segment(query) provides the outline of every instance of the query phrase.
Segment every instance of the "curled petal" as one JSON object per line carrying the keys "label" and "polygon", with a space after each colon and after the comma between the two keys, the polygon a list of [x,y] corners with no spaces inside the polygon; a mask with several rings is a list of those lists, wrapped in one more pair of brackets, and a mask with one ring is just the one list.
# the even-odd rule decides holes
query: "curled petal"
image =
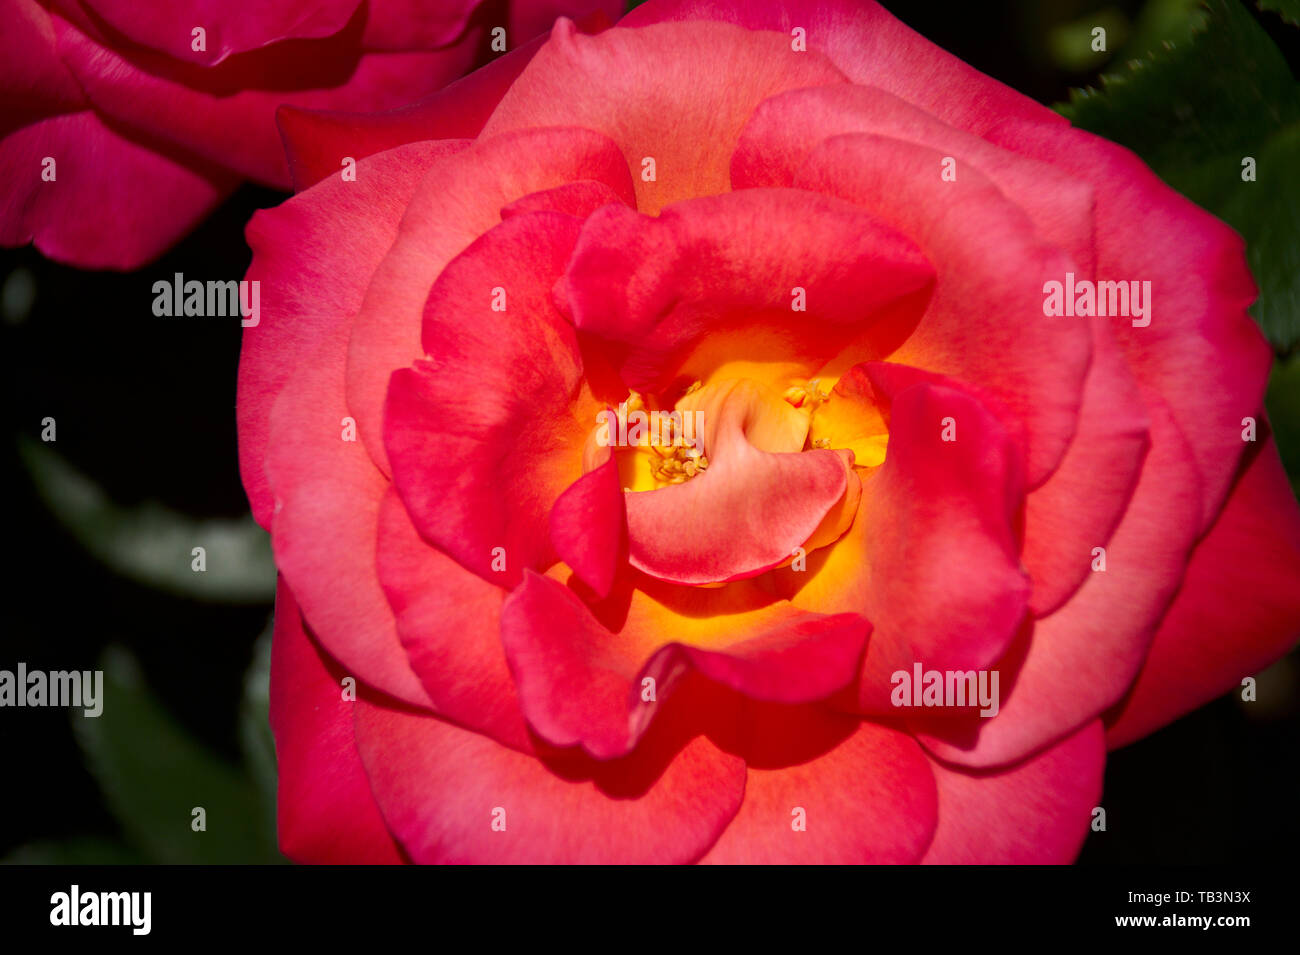
{"label": "curled petal", "polygon": [[[611,187],[625,202],[633,200],[629,173],[613,142],[586,129],[532,129],[479,141],[455,156],[449,156],[428,173],[408,205],[397,236],[371,278],[370,286],[352,326],[346,401],[358,424],[359,435],[382,472],[392,474],[383,442],[384,407],[392,371],[410,366],[425,354],[421,341],[424,311],[433,284],[448,263],[501,220],[501,208],[524,196],[581,179],[600,181]],[[476,293],[475,304],[481,303],[497,282]]]}
{"label": "curled petal", "polygon": [[[674,374],[717,377],[763,363],[809,374],[842,348],[852,329],[869,321],[888,305],[925,290],[933,281],[934,271],[911,240],[859,208],[848,203],[794,189],[748,189],[736,193],[689,200],[672,205],[653,218],[616,204],[597,211],[587,220],[562,286],[575,326],[606,341],[616,356],[620,375],[629,387],[644,391],[660,391]],[[686,351],[699,345],[692,361]]]}
{"label": "curled petal", "polygon": [[604,463],[586,474],[564,491],[556,501],[549,518],[550,537],[558,556],[601,598],[608,596],[618,570],[627,560],[627,524],[624,497],[615,460],[611,454]]}
{"label": "curled petal", "polygon": [[526,567],[545,567],[555,560],[547,526],[549,511],[562,492],[580,476],[582,447],[587,435],[569,410],[581,379],[582,365],[572,327],[556,312],[549,293],[575,242],[580,221],[558,213],[544,212],[512,217],[485,234],[444,270],[431,291],[425,311],[423,341],[428,358],[392,374],[385,420],[385,441],[396,487],[421,536],[485,579],[513,587]]}
{"label": "curled petal", "polygon": [[782,570],[781,577],[796,605],[810,609],[860,612],[874,623],[856,698],[845,703],[856,711],[898,714],[889,701],[892,674],[921,662],[927,669],[970,670],[987,668],[1007,651],[1024,620],[1030,584],[1019,564],[1016,526],[1024,496],[1020,445],[997,416],[968,391],[953,383],[916,379],[895,393],[890,378],[907,380],[893,365],[865,366],[877,393],[891,395],[889,451],[883,464],[864,479],[860,512],[851,529],[835,546],[809,556],[807,571]]}
{"label": "curled petal", "polygon": [[586,752],[599,759],[621,756],[635,746],[667,701],[673,689],[690,669],[754,699],[799,703],[826,698],[855,678],[870,624],[855,614],[823,615],[797,611],[784,604],[760,610],[756,622],[721,639],[694,641],[648,622],[666,619],[662,611],[648,621],[642,608],[613,633],[572,590],[551,579],[528,573],[502,610],[502,639],[515,677],[524,714],[538,734],[555,746],[581,745]]}
{"label": "curled petal", "polygon": [[[706,471],[683,483],[626,495],[630,564],[664,581],[685,584],[713,583],[753,576],[786,562],[800,545],[804,545],[845,497],[856,498],[860,487],[852,467],[852,452],[824,450],[800,451],[768,451],[751,437],[767,414],[763,396],[751,382],[739,381],[719,385],[715,399],[704,407],[704,447],[710,463]],[[850,508],[844,520],[852,520]]]}

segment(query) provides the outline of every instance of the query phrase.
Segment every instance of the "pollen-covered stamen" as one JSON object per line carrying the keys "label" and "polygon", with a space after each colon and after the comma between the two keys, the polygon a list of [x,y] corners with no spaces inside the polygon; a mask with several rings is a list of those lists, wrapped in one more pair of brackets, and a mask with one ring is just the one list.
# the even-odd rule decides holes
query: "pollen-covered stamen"
{"label": "pollen-covered stamen", "polygon": [[829,400],[830,396],[827,392],[820,390],[820,379],[811,379],[803,385],[795,385],[786,389],[783,395],[784,399],[794,407],[812,413],[822,404]]}
{"label": "pollen-covered stamen", "polygon": [[654,446],[650,449],[654,456],[651,462],[651,474],[658,483],[665,484],[681,484],[708,468],[708,459],[699,448],[686,446],[671,447]]}
{"label": "pollen-covered stamen", "polygon": [[[709,463],[703,449],[702,429],[699,409],[658,410],[654,396],[645,396],[636,391],[630,391],[627,397],[612,414],[612,420],[607,420],[604,433],[597,439],[615,447],[623,447],[634,453],[644,466],[637,465],[632,473],[638,470],[650,477],[656,487],[683,483],[707,469]],[[697,380],[686,390],[683,397],[699,390],[703,384]]]}
{"label": "pollen-covered stamen", "polygon": [[[689,410],[674,412],[664,417],[657,438],[652,430],[649,450],[651,454],[650,473],[658,484],[681,484],[708,468],[708,461],[700,446],[700,428],[685,428],[686,416],[697,413]],[[697,380],[686,391],[683,397],[699,390],[703,383]]]}

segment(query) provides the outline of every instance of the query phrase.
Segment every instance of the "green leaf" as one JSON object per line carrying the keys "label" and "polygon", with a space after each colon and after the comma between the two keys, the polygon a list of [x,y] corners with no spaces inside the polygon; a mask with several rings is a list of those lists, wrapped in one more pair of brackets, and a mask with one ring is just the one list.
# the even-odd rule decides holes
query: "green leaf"
{"label": "green leaf", "polygon": [[[1132,62],[1121,72],[1102,77],[1102,90],[1072,91],[1070,103],[1057,106],[1074,124],[1132,149],[1169,184],[1237,229],[1247,240],[1249,261],[1261,293],[1251,312],[1279,352],[1288,352],[1300,342],[1300,270],[1295,267],[1300,250],[1300,195],[1294,180],[1300,124],[1300,91],[1282,55],[1264,31],[1240,4],[1213,0],[1202,22],[1183,43],[1170,43],[1147,59]],[[1255,159],[1256,181],[1243,181],[1243,160]]]}
{"label": "green leaf", "polygon": [[1257,155],[1257,182],[1241,184],[1225,197],[1216,211],[1247,239],[1247,258],[1259,288],[1259,300],[1251,310],[1274,345],[1284,354],[1292,352],[1300,340],[1300,121],[1288,126],[1271,137]]}
{"label": "green leaf", "polygon": [[[104,672],[103,713],[97,718],[73,715],[74,732],[111,811],[122,826],[128,842],[152,862],[175,864],[201,863],[206,864],[264,863],[284,861],[275,849],[274,828],[268,832],[264,804],[254,783],[208,750],[186,733],[147,688],[134,658],[122,647],[109,647],[99,665]],[[205,810],[206,831],[193,831],[194,808]]]}
{"label": "green leaf", "polygon": [[[52,446],[20,435],[19,453],[40,495],[55,517],[91,554],[118,573],[141,583],[184,596],[217,602],[261,603],[273,600],[276,575],[268,536],[249,516],[238,520],[213,519],[195,520],[151,501],[134,508],[122,507],[110,500],[99,485],[71,465]],[[203,547],[205,568],[202,572],[193,569],[193,548]]]}

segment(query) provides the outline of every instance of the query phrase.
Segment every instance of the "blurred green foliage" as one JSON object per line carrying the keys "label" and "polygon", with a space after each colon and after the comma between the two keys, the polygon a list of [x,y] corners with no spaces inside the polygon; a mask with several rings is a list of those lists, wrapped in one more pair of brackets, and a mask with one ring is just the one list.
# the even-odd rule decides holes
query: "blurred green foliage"
{"label": "blurred green foliage", "polygon": [[[152,587],[201,600],[234,603],[265,603],[273,600],[276,574],[268,536],[247,514],[241,519],[194,519],[152,501],[131,509],[115,504],[95,481],[75,468],[48,444],[20,435],[18,452],[47,508],[74,537],[101,562],[121,575]],[[204,548],[204,571],[193,570],[192,551],[197,544]]]}
{"label": "blurred green foliage", "polygon": [[[1053,62],[1064,69],[1073,72],[1081,72],[1102,67],[1128,39],[1130,24],[1122,11],[1112,7],[1106,7],[1073,20],[1053,27],[1047,36],[1048,50]],[[1104,49],[1098,49],[1092,32],[1099,28],[1105,31]]]}
{"label": "blurred green foliage", "polygon": [[[123,841],[86,837],[27,844],[1,860],[6,864],[261,864],[286,862],[277,850],[275,808],[276,777],[274,751],[267,717],[267,693],[271,628],[269,624],[256,646],[240,714],[245,766],[230,765],[197,742],[151,692],[134,657],[121,646],[110,646],[97,666],[104,671],[104,709],[97,719],[72,711],[73,730],[88,765],[122,831]],[[203,809],[203,831],[194,829],[196,808]]]}
{"label": "blurred green foliage", "polygon": [[[1279,354],[1290,354],[1300,343],[1300,181],[1300,89],[1281,52],[1244,6],[1233,0],[1210,0],[1205,10],[1191,10],[1181,28],[1156,51],[1100,78],[1100,89],[1077,90],[1058,109],[1076,125],[1134,150],[1165,182],[1236,228],[1247,241],[1247,257],[1261,293],[1251,312]],[[1247,160],[1254,160],[1254,179],[1244,179]]]}
{"label": "blurred green foliage", "polygon": [[1300,0],[1259,0],[1258,6],[1262,9],[1279,13],[1285,21],[1294,25],[1300,25]]}
{"label": "blurred green foliage", "polygon": [[1296,492],[1300,497],[1300,354],[1276,361],[1271,375],[1266,396],[1266,404],[1280,454],[1287,473]]}

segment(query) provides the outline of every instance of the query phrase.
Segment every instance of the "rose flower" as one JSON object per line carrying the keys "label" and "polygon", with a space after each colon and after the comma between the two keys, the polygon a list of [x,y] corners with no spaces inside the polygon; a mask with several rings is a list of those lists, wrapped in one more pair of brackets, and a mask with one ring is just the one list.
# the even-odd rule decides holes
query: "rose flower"
{"label": "rose flower", "polygon": [[[875,6],[838,1],[650,2],[607,31],[585,36],[565,19],[503,94],[441,100],[442,121],[486,115],[474,139],[430,139],[430,111],[355,124],[302,113],[284,127],[291,160],[313,185],[248,225],[264,318],[245,332],[238,396],[242,479],[281,570],[271,675],[282,851],[307,862],[1066,862],[1079,852],[1100,795],[1106,754],[1238,685],[1291,647],[1300,617],[1300,517],[1261,410],[1271,351],[1245,311],[1256,293],[1236,233],[1161,183],[1139,160],[946,55]],[[364,154],[353,182],[338,175],[339,156]]]}
{"label": "rose flower", "polygon": [[[250,4],[231,0],[40,0],[0,0],[0,169],[7,186],[0,203],[0,245],[34,244],[48,257],[84,268],[134,269],[159,256],[245,179],[286,190],[292,182],[274,117],[280,105],[328,110],[389,110],[428,96],[482,63],[491,62],[470,85],[501,93],[528,58],[524,55],[504,70],[495,57],[548,30],[558,13],[616,17],[622,5],[612,0],[272,0]],[[478,132],[469,115],[462,115],[428,131],[435,136],[472,136]]]}

